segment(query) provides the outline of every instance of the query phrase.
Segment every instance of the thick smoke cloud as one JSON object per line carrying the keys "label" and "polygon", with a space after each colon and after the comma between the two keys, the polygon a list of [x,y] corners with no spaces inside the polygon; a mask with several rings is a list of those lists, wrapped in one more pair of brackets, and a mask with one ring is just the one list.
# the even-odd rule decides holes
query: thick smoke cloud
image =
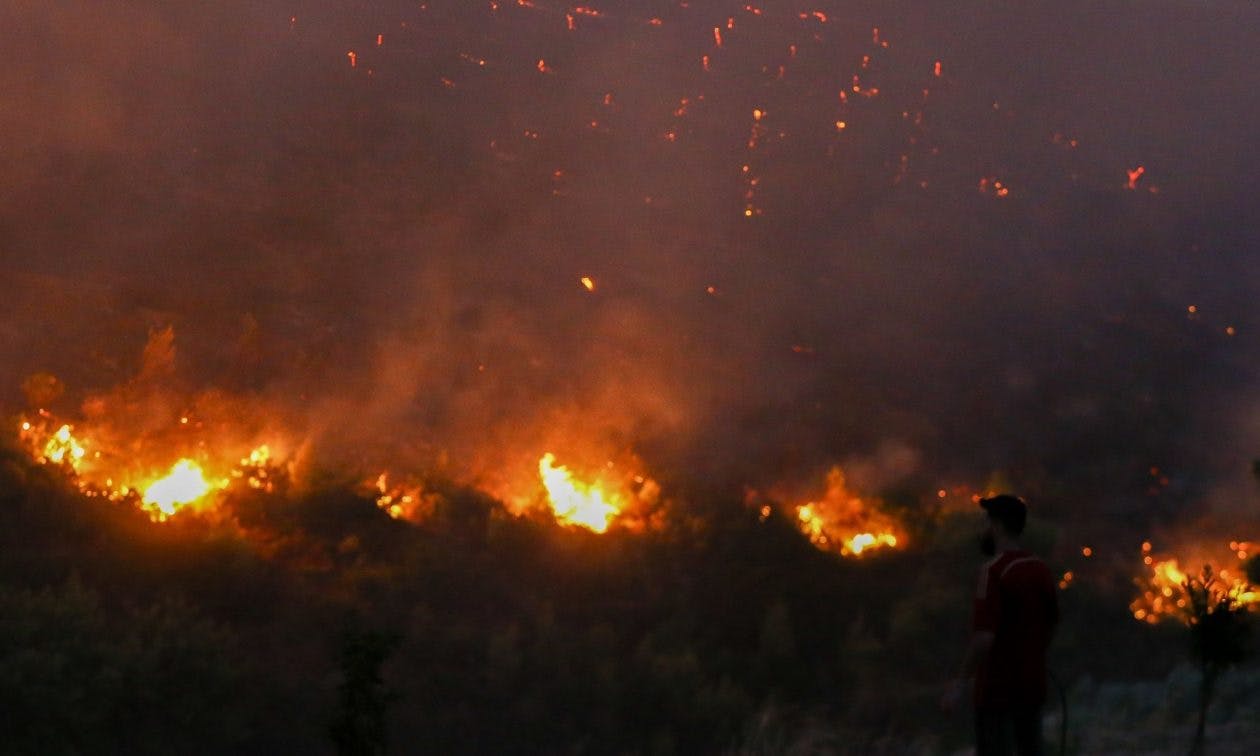
{"label": "thick smoke cloud", "polygon": [[[810,476],[834,462],[850,463],[861,486],[981,482],[995,470],[1054,493],[1068,510],[1171,518],[1191,495],[1242,477],[1255,446],[1256,223],[1250,211],[1260,159],[1251,147],[1260,79],[1250,61],[1260,18],[1252,3],[1103,2],[993,4],[768,2],[753,16],[739,3],[604,3],[566,29],[565,6],[540,0],[532,6],[409,2],[9,3],[1,19],[4,156],[0,164],[0,268],[7,294],[0,306],[0,395],[16,409],[28,374],[50,371],[68,386],[63,409],[134,379],[148,334],[173,326],[176,357],[168,391],[214,394],[284,419],[314,465],[391,464],[493,482],[551,447],[590,457],[636,454],[666,482],[730,488]],[[1186,496],[1150,509],[1142,499],[1149,465],[1171,468]],[[1126,170],[1147,169],[1130,191]]]}

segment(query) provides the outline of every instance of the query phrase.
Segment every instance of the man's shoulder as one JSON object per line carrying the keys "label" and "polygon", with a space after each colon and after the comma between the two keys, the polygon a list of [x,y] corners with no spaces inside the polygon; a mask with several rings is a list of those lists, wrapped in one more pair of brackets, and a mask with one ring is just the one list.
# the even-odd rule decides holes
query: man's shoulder
{"label": "man's shoulder", "polygon": [[1051,579],[1051,572],[1045,561],[1035,554],[1023,550],[1007,552],[1008,558],[997,563],[992,567],[996,573],[995,577],[1005,583],[1016,582],[1021,583],[1026,582],[1041,583]]}

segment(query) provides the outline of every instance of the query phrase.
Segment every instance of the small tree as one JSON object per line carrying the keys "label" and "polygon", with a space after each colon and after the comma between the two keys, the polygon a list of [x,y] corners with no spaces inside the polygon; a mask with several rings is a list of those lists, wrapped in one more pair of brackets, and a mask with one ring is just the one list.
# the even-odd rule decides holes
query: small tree
{"label": "small tree", "polygon": [[1188,600],[1184,610],[1190,633],[1191,651],[1199,666],[1201,674],[1198,719],[1191,750],[1191,756],[1199,756],[1204,753],[1206,718],[1218,678],[1227,668],[1244,660],[1248,653],[1249,628],[1247,607],[1241,603],[1238,589],[1224,586],[1215,575],[1210,565],[1205,565],[1200,575],[1188,578],[1182,586]]}
{"label": "small tree", "polygon": [[386,712],[396,697],[385,685],[381,675],[381,667],[398,645],[400,639],[396,634],[368,631],[364,632],[349,632],[343,637],[341,649],[341,668],[343,680],[339,687],[339,708],[328,730],[341,756],[377,756],[386,752]]}

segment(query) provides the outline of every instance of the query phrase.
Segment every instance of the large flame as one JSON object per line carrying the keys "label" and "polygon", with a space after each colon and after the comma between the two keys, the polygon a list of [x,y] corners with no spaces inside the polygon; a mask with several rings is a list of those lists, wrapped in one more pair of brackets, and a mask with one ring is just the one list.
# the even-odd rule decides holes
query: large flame
{"label": "large flame", "polygon": [[548,451],[539,461],[538,470],[550,504],[557,520],[563,523],[581,526],[598,533],[605,532],[614,518],[621,512],[624,506],[618,493],[605,490],[599,483],[591,484],[576,480],[573,474],[564,466],[557,466],[555,456]]}
{"label": "large flame", "polygon": [[207,495],[212,488],[200,466],[191,459],[181,459],[173,465],[169,473],[151,484],[145,489],[142,499],[144,508],[152,513],[156,519],[165,519],[183,507],[197,502]]}

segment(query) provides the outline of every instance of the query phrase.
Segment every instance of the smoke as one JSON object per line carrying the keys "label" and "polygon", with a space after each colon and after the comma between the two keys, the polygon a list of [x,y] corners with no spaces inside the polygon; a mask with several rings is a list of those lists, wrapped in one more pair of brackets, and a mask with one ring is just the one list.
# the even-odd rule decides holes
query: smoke
{"label": "smoke", "polygon": [[[149,334],[174,329],[165,393],[210,399],[219,414],[263,414],[250,433],[282,424],[315,467],[387,464],[493,482],[530,468],[545,449],[589,463],[636,454],[664,481],[762,485],[847,463],[868,484],[979,482],[996,470],[1055,492],[1069,511],[1140,507],[1150,465],[1173,468],[1190,495],[1239,475],[1236,444],[1254,437],[1257,279],[1247,259],[1259,236],[1248,209],[1260,166],[1250,144],[1260,82],[1250,61],[1257,10],[1247,3],[1027,3],[998,10],[987,4],[764,2],[755,16],[738,3],[605,3],[567,28],[566,7],[540,0],[534,6],[372,2],[161,4],[10,3],[2,14],[5,155],[0,165],[0,273],[10,285],[0,308],[0,396],[16,407],[27,376],[47,371],[64,382],[63,411],[83,414],[140,373]],[[1125,171],[1147,169],[1132,190]]]}

